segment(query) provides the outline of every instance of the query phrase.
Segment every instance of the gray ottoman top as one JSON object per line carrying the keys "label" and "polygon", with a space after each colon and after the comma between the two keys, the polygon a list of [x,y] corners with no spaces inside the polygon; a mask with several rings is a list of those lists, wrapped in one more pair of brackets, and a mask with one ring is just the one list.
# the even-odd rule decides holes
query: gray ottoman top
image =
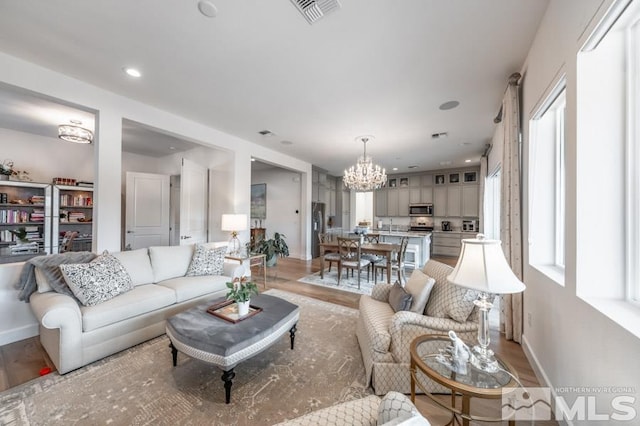
{"label": "gray ottoman top", "polygon": [[283,299],[269,295],[259,294],[252,297],[250,304],[264,309],[252,317],[234,324],[217,317],[206,312],[207,307],[226,299],[220,298],[203,303],[167,319],[167,327],[173,336],[182,343],[196,349],[220,356],[227,357],[263,339],[289,320],[294,316],[299,314],[299,307]]}

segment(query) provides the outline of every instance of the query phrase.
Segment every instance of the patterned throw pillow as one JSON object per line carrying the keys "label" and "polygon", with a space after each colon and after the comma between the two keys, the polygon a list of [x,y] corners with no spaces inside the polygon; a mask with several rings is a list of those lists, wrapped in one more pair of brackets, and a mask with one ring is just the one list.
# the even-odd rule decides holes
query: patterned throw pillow
{"label": "patterned throw pillow", "polygon": [[383,397],[378,409],[378,424],[381,425],[386,424],[398,418],[403,419],[412,418],[410,417],[418,416],[418,412],[415,406],[408,397],[398,392],[390,391]]}
{"label": "patterned throw pillow", "polygon": [[202,244],[198,244],[189,267],[185,276],[221,275],[223,272],[223,268],[224,258],[227,250],[226,246],[210,248]]}
{"label": "patterned throw pillow", "polygon": [[79,264],[64,264],[59,266],[69,287],[80,302],[86,306],[93,306],[103,302],[109,300],[118,295],[133,289],[132,281],[129,275],[118,259],[106,252],[89,263]]}
{"label": "patterned throw pillow", "polygon": [[474,302],[478,297],[478,292],[452,284],[446,280],[435,285],[429,298],[426,309],[426,314],[431,317],[442,318],[448,317],[458,322],[466,322],[475,306]]}
{"label": "patterned throw pillow", "polygon": [[407,311],[411,307],[412,301],[412,295],[406,292],[404,288],[400,284],[396,282],[391,289],[389,293],[388,303],[393,308],[394,312],[403,311]]}

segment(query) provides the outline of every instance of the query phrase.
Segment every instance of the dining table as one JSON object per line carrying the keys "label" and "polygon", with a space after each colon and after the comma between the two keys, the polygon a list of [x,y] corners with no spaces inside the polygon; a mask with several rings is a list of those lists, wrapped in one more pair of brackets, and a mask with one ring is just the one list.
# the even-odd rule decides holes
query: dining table
{"label": "dining table", "polygon": [[[387,265],[391,265],[394,252],[397,252],[400,248],[400,244],[382,242],[384,243],[364,243],[360,245],[361,253],[365,253],[385,256],[387,261]],[[335,252],[339,252],[339,246],[337,241],[331,241],[329,242],[320,243],[320,256],[321,278],[324,278],[324,257],[325,253]],[[386,267],[387,277],[387,283],[391,283],[391,267]]]}

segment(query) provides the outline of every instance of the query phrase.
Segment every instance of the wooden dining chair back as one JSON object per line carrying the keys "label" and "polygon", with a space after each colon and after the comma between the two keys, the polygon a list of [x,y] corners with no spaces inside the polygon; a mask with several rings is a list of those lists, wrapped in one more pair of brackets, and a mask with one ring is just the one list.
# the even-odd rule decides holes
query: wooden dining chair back
{"label": "wooden dining chair back", "polygon": [[[374,270],[375,264],[385,259],[385,256],[382,256],[371,253],[363,253],[362,258],[370,261],[368,273],[369,273],[369,269],[373,274]],[[376,233],[368,233],[363,235],[364,243],[371,244],[378,244],[381,242],[381,238],[380,234]]]}
{"label": "wooden dining chair back", "polygon": [[[325,248],[325,253],[323,257],[325,262],[329,262],[328,272],[330,272],[332,264],[336,264],[339,271],[340,267],[340,256],[339,251],[327,251]],[[329,243],[334,241],[334,234],[323,233],[319,233],[318,238],[320,243]]]}
{"label": "wooden dining chair back", "polygon": [[[361,281],[361,271],[369,266],[370,261],[362,258],[361,251],[360,238],[348,238],[338,237],[338,242],[340,258],[340,265],[338,271],[338,286],[340,283],[342,268],[347,268],[347,271],[351,270],[352,272],[357,270],[357,274],[358,289],[360,289]],[[369,275],[367,272],[367,280],[369,279]]]}
{"label": "wooden dining chair back", "polygon": [[64,234],[60,244],[60,248],[59,252],[62,253],[72,251],[74,239],[78,236],[78,232],[76,231],[69,231]]}
{"label": "wooden dining chair back", "polygon": [[400,241],[399,248],[395,255],[390,264],[388,263],[386,258],[378,262],[374,266],[374,282],[377,282],[377,275],[378,269],[382,273],[388,267],[390,267],[392,271],[397,271],[398,275],[398,281],[402,284],[406,283],[405,268],[405,257],[408,244],[409,240],[409,237],[402,237]]}

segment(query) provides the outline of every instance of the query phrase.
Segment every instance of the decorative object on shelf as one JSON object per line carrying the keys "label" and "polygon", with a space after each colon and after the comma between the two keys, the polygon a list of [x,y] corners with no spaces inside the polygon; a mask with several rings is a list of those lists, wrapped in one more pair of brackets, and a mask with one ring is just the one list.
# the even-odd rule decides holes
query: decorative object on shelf
{"label": "decorative object on shelf", "polygon": [[60,124],[58,127],[58,137],[63,140],[75,143],[86,144],[91,144],[93,140],[93,132],[85,128],[81,127],[82,122],[77,120],[70,120],[70,124]]}
{"label": "decorative object on shelf", "polygon": [[276,232],[273,239],[265,239],[259,242],[256,247],[256,251],[257,253],[266,255],[266,263],[267,267],[275,266],[277,262],[277,256],[285,257],[289,256],[289,249],[287,244],[284,239],[285,235]]}
{"label": "decorative object on shelf", "polygon": [[14,180],[31,182],[32,180],[28,175],[30,174],[26,171],[15,170],[13,161],[9,159],[5,159],[1,165],[0,163],[0,180],[9,180],[10,177],[14,177],[16,179]]}
{"label": "decorative object on shelf", "polygon": [[346,187],[357,192],[367,192],[379,189],[386,183],[387,179],[386,171],[378,165],[374,165],[371,157],[366,155],[366,145],[369,140],[373,139],[373,136],[361,136],[356,138],[356,141],[361,141],[364,145],[364,152],[363,156],[359,157],[356,165],[352,166],[344,172],[343,181]]}
{"label": "decorative object on shelf", "polygon": [[478,345],[473,347],[471,362],[477,368],[487,372],[498,372],[499,366],[492,351],[488,348],[490,340],[488,326],[488,313],[493,305],[487,300],[488,294],[501,294],[518,293],[524,291],[525,286],[515,275],[510,268],[502,250],[500,240],[487,240],[483,234],[478,234],[475,239],[463,239],[461,251],[457,264],[452,273],[446,278],[453,284],[480,292],[479,299],[473,303],[480,308],[479,315],[480,322],[478,330]]}
{"label": "decorative object on shelf", "polygon": [[76,179],[71,178],[55,177],[52,182],[54,185],[58,185],[75,186],[76,184]]}
{"label": "decorative object on shelf", "polygon": [[234,278],[232,282],[227,282],[226,285],[229,290],[226,296],[227,299],[236,302],[238,309],[238,315],[243,316],[249,314],[250,300],[251,296],[258,293],[258,287],[252,282],[245,276]]}
{"label": "decorative object on shelf", "polygon": [[240,252],[242,246],[239,239],[237,237],[238,231],[242,231],[247,229],[247,214],[223,214],[222,217],[221,229],[224,231],[231,231],[231,237],[228,248],[230,254],[238,255]]}
{"label": "decorative object on shelf", "polygon": [[28,244],[29,240],[27,235],[27,231],[25,227],[20,227],[14,230],[9,230],[10,233],[16,237],[16,243],[19,244]]}
{"label": "decorative object on shelf", "polygon": [[435,357],[439,362],[458,374],[466,375],[468,371],[468,365],[470,361],[473,362],[474,355],[466,344],[457,336],[455,332],[451,330],[448,335],[451,340],[451,344],[444,349],[441,349],[439,354]]}

